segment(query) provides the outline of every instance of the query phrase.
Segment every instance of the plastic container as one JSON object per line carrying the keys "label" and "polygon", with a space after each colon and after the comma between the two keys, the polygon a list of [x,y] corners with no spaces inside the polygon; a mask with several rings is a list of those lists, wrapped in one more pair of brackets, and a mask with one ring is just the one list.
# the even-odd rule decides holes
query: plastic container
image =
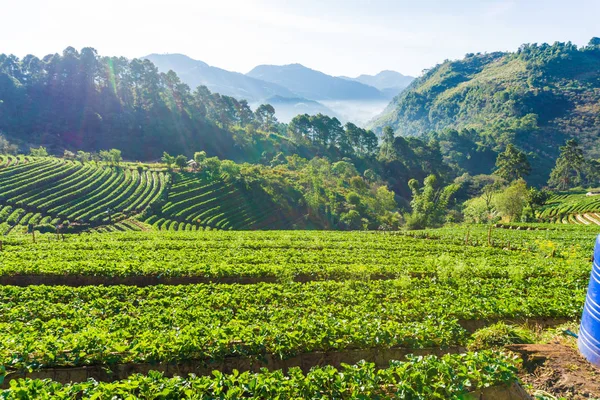
{"label": "plastic container", "polygon": [[596,241],[593,260],[593,265],[586,299],[582,317],[578,339],[578,347],[581,354],[589,361],[593,364],[600,367],[600,234]]}

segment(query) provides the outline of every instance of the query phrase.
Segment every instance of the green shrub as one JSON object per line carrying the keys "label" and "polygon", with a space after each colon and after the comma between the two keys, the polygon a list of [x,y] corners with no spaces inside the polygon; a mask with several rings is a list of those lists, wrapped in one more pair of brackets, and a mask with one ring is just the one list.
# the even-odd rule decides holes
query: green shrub
{"label": "green shrub", "polygon": [[473,351],[477,351],[494,347],[503,346],[510,344],[516,344],[535,343],[535,335],[530,331],[524,328],[508,325],[502,322],[500,322],[490,326],[480,329],[473,334],[470,342],[468,348]]}

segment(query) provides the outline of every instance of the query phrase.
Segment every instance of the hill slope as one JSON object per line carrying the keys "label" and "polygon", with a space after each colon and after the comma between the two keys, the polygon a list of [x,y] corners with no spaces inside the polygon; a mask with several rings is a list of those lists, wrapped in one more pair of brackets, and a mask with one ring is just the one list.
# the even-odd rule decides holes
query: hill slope
{"label": "hill slope", "polygon": [[18,156],[0,156],[0,235],[14,231],[22,231],[27,224],[44,225],[49,229],[58,224],[73,230],[139,230],[141,219],[159,229],[180,230],[221,229],[288,229],[290,214],[283,215],[265,192],[258,187],[230,180],[225,175],[209,179],[198,174],[174,173],[126,164],[121,166],[111,166],[92,163],[83,163],[52,157],[41,158]]}
{"label": "hill slope", "polygon": [[383,94],[376,88],[357,82],[349,81],[345,79],[331,76],[315,70],[305,67],[300,64],[291,64],[282,66],[268,65],[261,65],[256,67],[247,74],[247,76],[277,84],[285,87],[303,97],[314,100],[374,100],[384,98]]}
{"label": "hill slope", "polygon": [[569,137],[577,137],[584,145],[590,157],[600,157],[600,39],[594,38],[587,47],[580,48],[570,43],[562,43],[535,45],[523,45],[517,52],[511,53],[472,54],[460,61],[447,61],[430,70],[411,84],[409,88],[394,99],[382,114],[371,123],[372,127],[380,130],[387,125],[392,126],[399,135],[421,135],[433,130],[468,127],[477,129],[480,133],[482,141],[501,147],[510,142],[551,161],[557,155],[558,147]]}

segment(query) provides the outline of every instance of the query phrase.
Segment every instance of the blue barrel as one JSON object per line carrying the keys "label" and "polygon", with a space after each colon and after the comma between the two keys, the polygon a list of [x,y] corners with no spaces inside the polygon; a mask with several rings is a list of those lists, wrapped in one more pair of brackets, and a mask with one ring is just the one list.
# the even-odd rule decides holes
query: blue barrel
{"label": "blue barrel", "polygon": [[593,264],[588,290],[581,322],[580,330],[578,338],[578,346],[581,353],[586,359],[596,366],[600,366],[600,234],[596,242],[594,251]]}

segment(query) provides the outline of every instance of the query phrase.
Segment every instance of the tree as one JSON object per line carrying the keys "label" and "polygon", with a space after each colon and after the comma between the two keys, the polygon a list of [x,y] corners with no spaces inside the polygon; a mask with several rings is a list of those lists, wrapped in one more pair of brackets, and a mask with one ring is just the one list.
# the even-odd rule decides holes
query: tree
{"label": "tree", "polygon": [[45,147],[41,146],[39,148],[35,148],[31,147],[30,150],[30,155],[36,157],[47,157],[48,155],[48,153]]}
{"label": "tree", "polygon": [[485,185],[482,189],[481,197],[485,205],[487,212],[491,213],[493,206],[493,202],[494,196],[499,190],[501,186],[499,182],[495,182],[490,184]]}
{"label": "tree", "polygon": [[0,154],[16,154],[18,150],[18,148],[16,145],[12,144],[1,134],[0,135]]}
{"label": "tree", "polygon": [[360,228],[361,220],[361,216],[359,212],[355,210],[349,210],[348,212],[344,213],[341,214],[340,221],[346,225],[351,229],[358,229]]}
{"label": "tree", "polygon": [[178,155],[175,159],[175,164],[180,170],[181,172],[187,165],[187,158],[183,155]]}
{"label": "tree", "polygon": [[241,169],[240,165],[231,160],[223,160],[220,164],[220,168],[223,173],[227,174],[228,178],[232,180],[236,180],[240,178],[241,174]]}
{"label": "tree", "polygon": [[539,190],[533,187],[528,190],[526,196],[526,200],[532,212],[534,217],[536,212],[539,207],[543,206],[550,197],[551,193],[546,190]]}
{"label": "tree", "polygon": [[556,162],[555,168],[551,171],[550,178],[548,182],[549,186],[554,187],[560,190],[565,190],[580,185],[582,181],[582,176],[586,166],[586,161],[583,154],[583,150],[575,139],[571,139],[566,142],[565,146],[560,146],[560,155]]}
{"label": "tree", "polygon": [[202,165],[204,161],[206,158],[206,153],[205,151],[201,151],[199,152],[195,152],[194,155],[194,160],[198,165],[198,166]]}
{"label": "tree", "polygon": [[499,154],[496,161],[496,170],[494,174],[503,178],[510,182],[524,177],[530,174],[531,170],[531,167],[525,153],[521,151],[512,144],[508,144],[504,152]]}
{"label": "tree", "polygon": [[505,218],[512,222],[520,219],[527,201],[528,191],[526,183],[523,179],[516,180],[507,188],[503,191],[497,194],[494,198],[494,205],[497,211]]}
{"label": "tree", "polygon": [[99,157],[101,161],[104,161],[107,165],[111,163],[111,155],[109,151],[107,150],[101,150],[99,153]]}
{"label": "tree", "polygon": [[166,164],[168,169],[171,170],[171,166],[175,163],[175,157],[170,155],[166,152],[163,152],[163,156],[161,157],[161,161]]}
{"label": "tree", "polygon": [[355,167],[351,162],[345,161],[339,161],[332,164],[332,172],[337,176],[343,179],[348,179],[359,174]]}
{"label": "tree", "polygon": [[393,143],[394,145],[394,131],[392,127],[386,126],[383,130],[382,144],[380,150],[380,157],[386,160],[390,160],[393,156],[394,150]]}
{"label": "tree", "polygon": [[206,158],[203,163],[203,172],[208,175],[211,179],[214,179],[220,174],[221,170],[221,161],[217,158],[219,157],[209,157],[211,158]]}
{"label": "tree", "polygon": [[378,139],[374,132],[370,130],[363,130],[360,139],[360,150],[363,155],[371,156],[376,152],[378,145]]}
{"label": "tree", "polygon": [[275,110],[272,105],[268,104],[262,104],[256,109],[255,114],[255,118],[261,126],[264,131],[270,131],[273,122],[276,122],[275,116]]}
{"label": "tree", "polygon": [[434,227],[442,224],[450,201],[455,192],[459,189],[459,185],[453,184],[449,185],[444,188],[439,187],[438,178],[434,175],[429,175],[424,181],[424,185],[422,189],[417,180],[412,178],[409,182],[409,186],[412,192],[413,197],[411,203],[412,213],[407,219],[407,226],[411,229],[421,229],[427,227]]}
{"label": "tree", "polygon": [[395,196],[394,192],[390,190],[385,186],[381,186],[377,189],[376,196],[377,203],[376,208],[377,213],[383,213],[386,211],[391,212],[397,208],[397,204],[395,200]]}
{"label": "tree", "polygon": [[78,160],[83,164],[84,164],[90,161],[91,157],[91,155],[89,152],[85,152],[85,151],[80,150],[77,152],[76,159]]}
{"label": "tree", "polygon": [[116,165],[118,166],[122,160],[122,158],[121,151],[117,149],[110,149],[109,152],[110,160],[112,165]]}
{"label": "tree", "polygon": [[300,143],[308,137],[311,127],[310,118],[308,114],[301,114],[296,116],[292,119],[288,125],[288,131],[289,135],[296,143]]}

